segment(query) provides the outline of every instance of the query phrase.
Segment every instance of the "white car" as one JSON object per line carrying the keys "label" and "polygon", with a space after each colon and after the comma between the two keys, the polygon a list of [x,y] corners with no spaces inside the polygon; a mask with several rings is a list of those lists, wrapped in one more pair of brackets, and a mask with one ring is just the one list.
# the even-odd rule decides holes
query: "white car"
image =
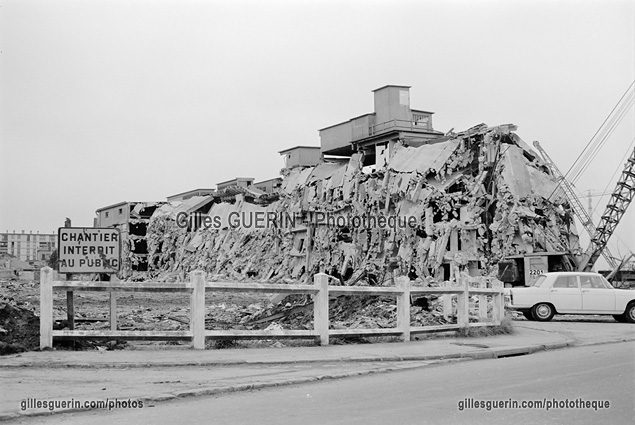
{"label": "white car", "polygon": [[582,272],[554,272],[541,275],[531,287],[514,288],[506,290],[505,302],[506,308],[522,312],[528,320],[549,321],[556,314],[610,314],[619,322],[635,323],[635,290],[615,289],[601,274]]}

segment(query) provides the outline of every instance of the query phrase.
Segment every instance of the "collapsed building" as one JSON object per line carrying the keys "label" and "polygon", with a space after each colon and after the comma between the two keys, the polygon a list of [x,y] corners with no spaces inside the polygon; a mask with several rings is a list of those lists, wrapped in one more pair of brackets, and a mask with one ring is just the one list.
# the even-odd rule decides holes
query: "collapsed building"
{"label": "collapsed building", "polygon": [[154,212],[159,206],[164,204],[164,202],[122,202],[111,205],[98,209],[94,221],[94,227],[113,227],[119,229],[122,243],[121,249],[122,251],[121,272],[124,277],[128,277],[135,273],[139,272],[144,273],[148,271],[148,250],[146,236],[147,226]]}
{"label": "collapsed building", "polygon": [[345,284],[354,284],[361,280],[372,285],[382,285],[396,274],[407,275],[414,279],[448,280],[453,262],[473,276],[495,273],[499,262],[521,274],[522,270],[513,259],[541,253],[550,256],[550,269],[570,269],[566,254],[580,250],[573,220],[565,199],[549,199],[558,185],[546,164],[516,133],[513,124],[490,127],[479,125],[466,131],[435,138],[415,147],[402,141],[393,144],[383,166],[366,166],[364,151],[354,153],[347,161],[322,159],[316,166],[300,166],[284,169],[282,185],[274,194],[258,194],[246,188],[225,188],[235,196],[230,199],[222,192],[206,214],[190,215],[187,205],[166,204],[157,209],[150,220],[147,231],[149,269],[152,274],[183,273],[196,269],[233,278],[252,278],[273,281],[281,279],[306,280],[316,273],[325,272],[340,279]]}
{"label": "collapsed building", "polygon": [[120,227],[124,236],[122,277],[175,277],[184,279],[187,272],[197,269],[234,279],[249,278],[271,281],[286,279],[308,281],[316,272],[325,272],[348,284],[363,283],[382,286],[396,275],[409,275],[412,279],[442,281],[451,278],[455,265],[473,276],[497,274],[503,281],[526,285],[541,272],[572,269],[572,256],[580,250],[573,217],[565,197],[555,192],[557,182],[546,162],[515,133],[516,127],[510,124],[491,127],[481,124],[459,133],[435,131],[432,124],[433,112],[411,109],[409,87],[389,85],[374,90],[374,111],[319,130],[321,146],[299,146],[279,152],[286,158],[282,176],[254,184],[254,179],[241,177],[219,183],[215,189],[197,189],[169,197],[166,203],[122,203],[99,209],[96,225]]}

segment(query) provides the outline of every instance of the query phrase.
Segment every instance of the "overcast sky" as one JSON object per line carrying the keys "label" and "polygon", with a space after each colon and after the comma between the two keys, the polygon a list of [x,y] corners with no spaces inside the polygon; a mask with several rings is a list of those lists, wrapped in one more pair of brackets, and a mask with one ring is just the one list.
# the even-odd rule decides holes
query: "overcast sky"
{"label": "overcast sky", "polygon": [[[0,231],[54,232],[69,216],[74,226],[91,226],[96,209],[121,201],[164,200],[167,196],[197,188],[213,188],[219,182],[243,175],[260,180],[276,177],[284,163],[277,151],[297,145],[319,145],[318,129],[373,111],[372,90],[387,84],[411,85],[411,107],[435,112],[432,124],[439,131],[461,131],[477,124],[517,124],[519,136],[529,143],[538,139],[562,171],[567,171],[635,77],[635,1],[574,1],[164,1],[60,1],[0,0]],[[635,113],[632,109],[576,186],[579,191],[611,191],[635,133]],[[635,250],[635,205],[631,208],[611,242],[616,254]]]}

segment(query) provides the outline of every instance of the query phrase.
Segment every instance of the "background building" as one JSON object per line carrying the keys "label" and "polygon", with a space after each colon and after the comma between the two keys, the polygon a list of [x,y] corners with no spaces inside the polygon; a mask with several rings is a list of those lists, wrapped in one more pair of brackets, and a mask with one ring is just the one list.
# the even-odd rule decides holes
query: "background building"
{"label": "background building", "polygon": [[27,234],[23,229],[21,233],[11,232],[0,233],[0,254],[9,254],[21,260],[29,263],[33,265],[39,263],[46,262],[57,247],[57,233],[45,234],[40,234],[39,231],[34,234],[31,230]]}

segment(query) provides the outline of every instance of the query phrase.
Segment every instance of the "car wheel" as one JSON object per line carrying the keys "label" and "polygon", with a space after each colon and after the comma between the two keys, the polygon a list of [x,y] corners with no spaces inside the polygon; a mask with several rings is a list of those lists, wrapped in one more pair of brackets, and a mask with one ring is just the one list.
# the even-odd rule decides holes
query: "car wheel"
{"label": "car wheel", "polygon": [[545,303],[541,303],[534,306],[531,311],[533,318],[538,321],[548,321],[552,319],[555,313],[553,307],[549,304]]}
{"label": "car wheel", "polygon": [[534,319],[531,312],[529,311],[523,311],[522,313],[525,318],[530,321],[533,321]]}
{"label": "car wheel", "polygon": [[635,323],[635,302],[630,302],[627,306],[625,311],[623,315],[625,319],[625,321],[631,323]]}
{"label": "car wheel", "polygon": [[626,322],[626,318],[624,314],[619,314],[621,315],[613,315],[613,317],[616,321],[621,322],[621,323]]}

